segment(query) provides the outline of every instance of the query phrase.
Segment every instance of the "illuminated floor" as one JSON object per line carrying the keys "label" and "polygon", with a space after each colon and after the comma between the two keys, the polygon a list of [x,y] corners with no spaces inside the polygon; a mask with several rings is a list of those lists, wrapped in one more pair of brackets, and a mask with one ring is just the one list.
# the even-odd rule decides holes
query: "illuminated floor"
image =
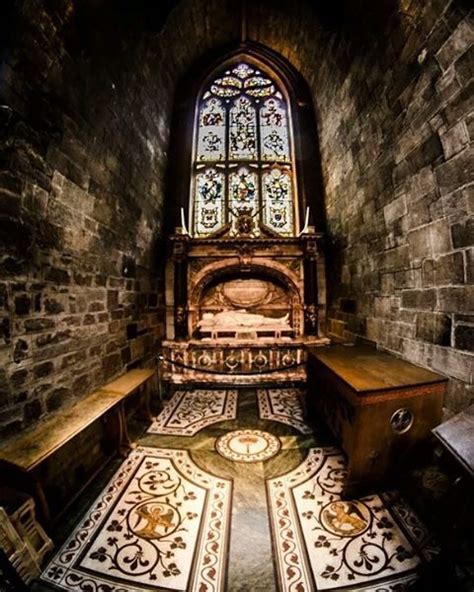
{"label": "illuminated floor", "polygon": [[305,424],[297,391],[240,389],[176,394],[156,421],[138,441],[139,446],[122,465],[115,465],[116,475],[108,474],[94,492],[95,504],[83,507],[70,519],[71,527],[64,547],[44,570],[43,580],[34,590],[60,589],[123,592],[138,590],[256,591],[365,590],[403,590],[433,551],[428,535],[414,514],[392,494],[341,502],[338,495],[344,474],[344,459],[323,429]]}

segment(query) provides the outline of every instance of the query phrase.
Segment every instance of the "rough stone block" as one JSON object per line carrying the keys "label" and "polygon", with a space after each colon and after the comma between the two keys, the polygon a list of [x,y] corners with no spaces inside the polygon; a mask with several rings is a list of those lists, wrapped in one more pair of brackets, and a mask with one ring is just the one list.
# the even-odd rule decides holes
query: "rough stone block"
{"label": "rough stone block", "polygon": [[458,26],[436,54],[436,58],[442,68],[445,70],[461,56],[465,53],[474,42],[474,31],[469,19],[465,19]]}
{"label": "rough stone block", "polygon": [[43,413],[43,410],[41,402],[39,399],[34,399],[26,403],[24,407],[24,418],[26,423],[29,424],[39,419]]}
{"label": "rough stone block", "polygon": [[49,412],[55,411],[73,397],[71,389],[64,387],[60,387],[51,391],[46,398],[46,407]]}
{"label": "rough stone block", "polygon": [[33,370],[34,376],[36,379],[40,379],[45,377],[51,374],[54,370],[54,364],[51,362],[47,362],[36,365]]}
{"label": "rough stone block", "polygon": [[102,367],[105,380],[117,374],[121,370],[122,366],[122,362],[120,354],[114,353],[103,358],[102,363]]}
{"label": "rough stone block", "polygon": [[433,343],[438,345],[449,346],[451,341],[451,330],[452,322],[451,317],[447,315],[428,313],[418,313],[416,321],[416,338]]}
{"label": "rough stone block", "polygon": [[462,284],[464,281],[464,259],[462,253],[456,252],[441,257],[435,261],[434,284],[440,286],[448,284]]}
{"label": "rough stone block", "polygon": [[440,288],[438,292],[438,310],[446,312],[459,313],[470,313],[474,311],[474,286],[467,286],[463,287],[458,287]]}
{"label": "rough stone block", "polygon": [[465,383],[465,382],[451,378],[448,384],[448,387],[445,399],[445,405],[449,410],[452,415],[460,412],[468,407],[472,404],[474,404],[474,385]]}
{"label": "rough stone block", "polygon": [[441,165],[436,168],[436,175],[438,180],[438,184],[442,193],[450,193],[461,187],[474,181],[474,151],[470,148],[466,148],[447,162]]}
{"label": "rough stone block", "polygon": [[472,318],[473,325],[466,325],[460,324],[455,327],[454,340],[454,347],[461,350],[474,351],[474,315]]}
{"label": "rough stone block", "polygon": [[452,239],[454,248],[458,248],[469,247],[474,245],[474,217],[470,217],[461,223],[456,224],[451,227]]}
{"label": "rough stone block", "polygon": [[406,290],[402,291],[402,295],[401,306],[404,308],[411,308],[421,310],[433,310],[436,305],[436,290],[432,289],[427,289],[423,290]]}
{"label": "rough stone block", "polygon": [[439,220],[429,225],[430,231],[430,237],[432,249],[433,254],[440,254],[448,252],[452,250],[451,241],[450,230],[449,225],[446,220]]}
{"label": "rough stone block", "polygon": [[445,160],[449,160],[453,156],[464,149],[469,142],[469,138],[466,126],[464,121],[463,121],[457,123],[439,136],[443,147]]}
{"label": "rough stone block", "polygon": [[69,272],[64,269],[52,268],[48,270],[45,276],[45,279],[56,284],[70,284],[70,279]]}
{"label": "rough stone block", "polygon": [[472,355],[464,353],[449,347],[433,346],[431,354],[432,358],[431,365],[434,370],[468,383],[472,382]]}
{"label": "rough stone block", "polygon": [[47,298],[44,304],[45,312],[48,314],[56,315],[64,311],[65,309],[64,304],[56,299],[57,298]]}
{"label": "rough stone block", "polygon": [[407,213],[407,207],[406,196],[402,195],[384,207],[384,213],[385,221],[387,225],[392,224],[394,221],[403,216]]}
{"label": "rough stone block", "polygon": [[29,314],[31,307],[32,301],[31,303],[31,298],[27,295],[23,295],[15,297],[15,313],[18,315],[25,315]]}
{"label": "rough stone block", "polygon": [[408,242],[410,249],[410,259],[423,259],[431,256],[432,254],[431,234],[430,225],[426,225],[418,229],[416,229],[408,233]]}
{"label": "rough stone block", "polygon": [[470,284],[474,284],[474,249],[469,249],[465,251],[465,269],[466,283]]}
{"label": "rough stone block", "polygon": [[412,197],[416,200],[434,191],[437,186],[436,177],[430,164],[419,171],[414,175],[410,177],[409,184],[409,191]]}
{"label": "rough stone block", "polygon": [[29,345],[26,340],[19,338],[14,343],[13,354],[13,358],[14,362],[18,364],[23,360],[28,357],[29,353]]}

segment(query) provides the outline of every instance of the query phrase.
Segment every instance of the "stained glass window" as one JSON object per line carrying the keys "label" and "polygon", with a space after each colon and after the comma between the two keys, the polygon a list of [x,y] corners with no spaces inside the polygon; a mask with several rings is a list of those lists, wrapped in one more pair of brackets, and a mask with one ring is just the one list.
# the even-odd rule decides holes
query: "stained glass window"
{"label": "stained glass window", "polygon": [[257,156],[256,117],[256,111],[251,102],[248,98],[241,96],[233,102],[230,112],[229,135],[229,159],[234,160],[256,160]]}
{"label": "stained glass window", "polygon": [[268,171],[263,174],[263,221],[265,225],[279,234],[288,235],[292,234],[293,228],[293,210],[287,206],[293,201],[292,194],[292,180],[291,175],[288,170],[282,170],[275,168]]}
{"label": "stained glass window", "polygon": [[196,236],[207,236],[214,233],[222,227],[225,221],[224,180],[224,173],[212,168],[198,172],[195,179],[194,212],[194,225]]}
{"label": "stained glass window", "polygon": [[224,160],[225,156],[225,118],[226,116],[225,109],[220,100],[216,98],[209,98],[201,107],[199,121],[199,131],[198,148],[199,160],[204,161],[215,161]]}
{"label": "stained glass window", "polygon": [[244,214],[253,219],[257,213],[258,203],[258,180],[257,173],[250,170],[246,167],[241,167],[235,172],[231,172],[229,178],[229,209],[232,219],[232,229],[234,232],[237,230],[236,223],[240,215]]}
{"label": "stained glass window", "polygon": [[295,232],[295,213],[296,187],[294,177],[289,106],[282,89],[277,81],[257,67],[243,61],[219,73],[206,87],[198,104],[193,179],[193,234],[197,237],[208,237],[228,227],[230,234],[246,234],[258,237],[266,232],[284,236],[293,236]]}

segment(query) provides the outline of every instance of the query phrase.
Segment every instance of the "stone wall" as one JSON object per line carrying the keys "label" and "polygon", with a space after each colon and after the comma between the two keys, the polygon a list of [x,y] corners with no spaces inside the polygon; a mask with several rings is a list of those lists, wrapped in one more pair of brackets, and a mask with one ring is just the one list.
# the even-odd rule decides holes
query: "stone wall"
{"label": "stone wall", "polygon": [[5,433],[23,427],[66,402],[78,398],[130,366],[137,365],[149,358],[162,329],[162,305],[158,275],[153,269],[153,253],[161,219],[163,165],[161,155],[165,151],[166,132],[158,114],[149,114],[141,103],[153,104],[152,89],[141,95],[137,92],[144,73],[133,76],[130,63],[109,64],[91,59],[92,39],[78,47],[78,16],[69,2],[58,3],[58,10],[49,12],[43,2],[25,2],[14,18],[14,41],[2,63],[0,196],[2,255],[0,262],[1,333],[0,338],[0,428]]}
{"label": "stone wall", "polygon": [[251,3],[249,32],[253,38],[281,53],[303,74],[311,87],[317,115],[325,191],[329,259],[327,268],[330,305],[328,328],[332,335],[350,340],[359,335],[420,365],[444,372],[451,378],[446,405],[451,413],[467,406],[473,399],[474,300],[473,285],[473,154],[473,24],[468,1],[382,1],[363,0],[357,3],[336,1],[323,13],[306,2],[278,2],[272,7],[269,2]]}
{"label": "stone wall", "polygon": [[473,106],[474,31],[472,17],[462,2],[403,2],[381,29],[378,42],[362,43],[345,66],[347,46],[339,46],[327,66],[326,82],[318,100],[328,225],[332,246],[333,258],[329,273],[333,292],[329,327],[335,334],[362,335],[413,362],[447,374],[451,379],[446,405],[451,412],[458,411],[474,401],[473,376],[474,362],[473,213],[474,209]]}
{"label": "stone wall", "polygon": [[[160,3],[159,10],[141,2],[139,9],[125,3],[24,0],[7,4],[12,7],[0,30],[2,45],[0,81],[0,431],[3,436],[17,431],[64,404],[81,397],[130,367],[149,363],[164,332],[163,288],[164,248],[161,235],[170,118],[176,80],[198,54],[232,36],[226,27],[213,26],[204,2],[186,6],[167,14],[175,2]],[[213,16],[221,18],[227,7],[222,3]],[[204,15],[206,27],[202,28],[198,14]],[[2,17],[6,15],[7,5],[2,6]]]}

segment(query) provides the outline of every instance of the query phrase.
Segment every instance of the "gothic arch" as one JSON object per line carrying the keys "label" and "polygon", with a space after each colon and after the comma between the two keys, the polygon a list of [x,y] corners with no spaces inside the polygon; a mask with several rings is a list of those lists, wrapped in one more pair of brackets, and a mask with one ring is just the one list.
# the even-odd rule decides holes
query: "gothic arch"
{"label": "gothic arch", "polygon": [[325,222],[323,189],[316,121],[311,94],[306,82],[301,75],[286,59],[263,45],[253,42],[249,42],[235,47],[223,47],[209,52],[196,61],[179,83],[176,92],[170,139],[169,161],[166,188],[165,228],[168,234],[172,233],[175,227],[181,225],[180,208],[184,209],[186,221],[190,219],[189,200],[191,180],[191,164],[193,160],[193,138],[196,102],[206,84],[220,70],[243,59],[277,79],[286,94],[291,110],[291,116],[294,132],[294,155],[295,175],[298,181],[298,208],[297,217],[300,221],[304,220],[306,207],[310,206],[310,224],[315,226],[317,232],[325,232]]}

